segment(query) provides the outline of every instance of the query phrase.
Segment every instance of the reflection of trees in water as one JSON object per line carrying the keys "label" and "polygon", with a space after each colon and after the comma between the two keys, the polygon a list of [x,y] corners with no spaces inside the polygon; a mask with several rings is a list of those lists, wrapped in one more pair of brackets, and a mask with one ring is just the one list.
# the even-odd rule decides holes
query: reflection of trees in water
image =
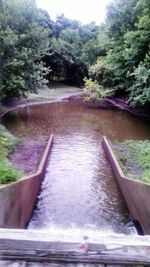
{"label": "reflection of trees in water", "polygon": [[[88,214],[92,217],[91,222],[95,221],[96,226],[103,226],[103,230],[107,221],[110,221],[113,229],[120,229],[119,231],[127,232],[126,221],[128,221],[128,213],[112,174],[111,170],[105,157],[104,152],[100,144],[101,140],[101,135],[105,135],[110,138],[117,139],[132,138],[132,136],[138,138],[144,137],[150,135],[150,131],[146,132],[150,127],[146,124],[135,118],[114,110],[104,110],[87,108],[75,101],[69,101],[71,102],[66,102],[38,105],[40,106],[31,106],[12,112],[5,116],[4,123],[10,130],[18,136],[36,140],[51,133],[57,136],[55,140],[55,145],[60,146],[58,153],[54,161],[58,163],[57,167],[63,164],[58,177],[57,187],[59,187],[60,181],[60,176],[62,179],[62,171],[68,162],[72,160],[72,170],[74,167],[75,178],[81,178],[83,175],[85,180],[83,188],[83,195],[85,196],[89,193],[93,201],[87,204],[86,211],[88,210]],[[56,165],[50,167],[50,172],[56,179]],[[79,175],[78,171],[83,160],[84,166]],[[74,171],[69,171],[66,177],[72,177]],[[68,203],[75,201],[75,197],[72,197],[72,200],[68,200]],[[82,215],[78,217],[88,218],[88,215]],[[72,145],[74,146],[72,152],[69,151]],[[80,190],[76,195],[77,199],[80,194]],[[85,206],[83,198],[82,204],[83,208]],[[62,187],[66,184],[62,181]],[[69,153],[71,153],[71,157],[68,158]],[[75,184],[71,186],[74,190]],[[65,159],[60,157],[65,155]],[[88,187],[89,183],[90,183],[90,191]],[[62,139],[63,144],[59,143]],[[58,211],[58,220],[60,217]],[[67,206],[68,210],[71,208]]]}
{"label": "reflection of trees in water", "polygon": [[76,101],[71,101],[69,102],[64,102],[38,105],[34,106],[28,106],[22,109],[17,110],[9,113],[4,117],[3,121],[7,128],[18,136],[21,137],[35,138],[41,135],[47,135],[51,132],[55,134],[63,134],[75,131],[86,131],[92,134],[96,132],[106,136],[111,139],[116,139],[120,140],[129,139],[144,139],[142,138],[150,139],[150,126],[145,122],[135,117],[131,116],[126,113],[114,110],[94,109],[85,107],[84,105],[80,104]]}

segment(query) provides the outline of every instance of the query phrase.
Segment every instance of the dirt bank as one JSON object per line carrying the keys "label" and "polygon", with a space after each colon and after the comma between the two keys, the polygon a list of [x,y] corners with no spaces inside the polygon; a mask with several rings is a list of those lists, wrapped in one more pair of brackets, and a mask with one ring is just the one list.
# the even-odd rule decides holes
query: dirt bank
{"label": "dirt bank", "polygon": [[144,107],[138,107],[134,108],[130,106],[129,105],[125,98],[116,98],[112,99],[110,98],[106,100],[106,104],[107,102],[111,107],[111,105],[119,109],[128,111],[129,112],[139,117],[143,118],[148,119],[150,120],[150,109],[148,105]]}
{"label": "dirt bank", "polygon": [[[14,100],[1,107],[0,112],[0,117],[6,112],[13,109],[17,107],[21,107],[25,106],[29,104],[31,105],[36,103],[48,103],[65,100],[63,99],[83,98],[83,93],[82,89],[76,87],[62,86],[53,86],[43,91],[41,90],[38,91],[38,94],[29,94],[28,99],[18,100]],[[14,166],[18,169],[27,174],[35,171],[38,165],[39,160],[43,150],[46,144],[46,140],[40,140],[36,141],[30,140],[20,140],[22,141],[20,145],[16,147],[15,151],[11,154],[10,158]],[[105,108],[109,109],[112,108],[116,108],[122,110],[127,111],[139,117],[150,120],[150,108],[131,108],[128,104],[125,98],[108,98],[101,101],[95,101],[87,102],[87,105],[98,108]],[[30,149],[27,148],[30,147]]]}
{"label": "dirt bank", "polygon": [[145,119],[150,120],[150,107],[148,105],[144,107],[138,107],[134,108],[130,106],[129,105],[126,99],[127,98],[121,97],[123,98],[119,97],[121,98],[107,98],[103,100],[99,101],[92,101],[90,105],[94,107],[101,108],[117,108],[117,109],[126,111],[133,114],[134,115],[141,118]]}
{"label": "dirt bank", "polygon": [[[39,138],[39,139],[35,141],[36,140],[21,139],[19,143],[9,157],[10,161],[12,162],[14,167],[19,170],[25,174],[28,174],[36,172],[43,151],[46,145],[46,138]],[[23,107],[30,104],[30,105],[39,103],[43,102],[44,103],[49,103],[53,102],[60,101],[74,97],[79,97],[83,94],[81,89],[76,87],[62,86],[60,87],[56,86],[54,87],[48,88],[44,91],[40,90],[39,89],[38,94],[29,94],[29,97],[26,99],[17,100],[9,101],[4,105],[0,107],[0,116],[1,118],[4,114],[4,113],[10,110],[12,110],[18,107]]]}
{"label": "dirt bank", "polygon": [[21,107],[25,106],[29,104],[40,103],[46,103],[59,101],[75,96],[79,96],[83,94],[83,90],[77,87],[65,86],[61,85],[61,86],[56,85],[58,86],[48,87],[47,88],[47,89],[42,90],[42,89],[37,91],[39,92],[37,94],[33,93],[29,93],[28,97],[25,99],[14,99],[9,101],[9,100],[4,104],[0,106],[0,116],[9,110],[13,109],[17,107]]}
{"label": "dirt bank", "polygon": [[42,139],[36,140],[38,141],[28,140],[22,140],[22,141],[16,148],[9,158],[15,168],[26,174],[36,173],[39,163],[41,159],[41,156],[43,152],[46,145],[46,140]]}

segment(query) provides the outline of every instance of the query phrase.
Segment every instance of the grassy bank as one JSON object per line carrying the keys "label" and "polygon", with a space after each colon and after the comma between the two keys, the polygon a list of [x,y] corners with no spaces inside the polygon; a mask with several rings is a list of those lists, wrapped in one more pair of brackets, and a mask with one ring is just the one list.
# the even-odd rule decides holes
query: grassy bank
{"label": "grassy bank", "polygon": [[18,139],[16,138],[8,132],[7,131],[1,124],[0,127],[0,184],[3,184],[11,182],[17,180],[20,176],[21,178],[21,173],[15,169],[9,159],[9,155],[18,143]]}
{"label": "grassy bank", "polygon": [[28,97],[28,101],[33,101],[31,102],[39,101],[43,101],[60,100],[64,97],[68,97],[72,95],[76,95],[76,94],[84,92],[79,87],[63,85],[64,84],[52,84],[48,86],[47,89],[42,90],[39,89],[37,94],[31,93],[30,93]]}
{"label": "grassy bank", "polygon": [[10,99],[4,102],[6,103],[0,103],[0,115],[3,113],[8,111],[13,108],[22,106],[22,105],[30,103],[48,102],[57,101],[61,101],[61,100],[72,96],[76,96],[83,93],[83,91],[81,88],[77,87],[64,85],[57,84],[53,84],[44,89],[40,89],[36,92],[38,93],[29,93],[27,98],[15,99],[15,98],[10,100]]}
{"label": "grassy bank", "polygon": [[128,140],[121,143],[119,142],[112,142],[112,147],[114,152],[125,175],[130,178],[142,181],[148,183],[150,183],[150,141],[146,140],[147,141],[138,141]]}

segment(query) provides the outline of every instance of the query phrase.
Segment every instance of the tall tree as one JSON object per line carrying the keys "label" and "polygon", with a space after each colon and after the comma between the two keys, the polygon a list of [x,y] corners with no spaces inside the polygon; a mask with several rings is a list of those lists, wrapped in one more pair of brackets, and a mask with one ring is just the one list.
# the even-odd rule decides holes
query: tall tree
{"label": "tall tree", "polygon": [[150,73],[149,69],[150,43],[150,0],[118,0],[109,5],[108,7],[106,23],[104,29],[106,37],[106,55],[97,59],[96,63],[90,68],[90,74],[92,78],[96,78],[101,83],[106,86],[113,87],[118,92],[128,93],[129,101],[132,105],[143,105],[150,102]]}
{"label": "tall tree", "polygon": [[25,96],[28,91],[34,91],[39,87],[45,84],[45,80],[42,75],[45,75],[46,69],[41,61],[42,56],[47,52],[49,46],[48,31],[43,24],[44,18],[44,14],[40,12],[37,8],[34,0],[0,0],[1,5],[0,14],[0,98],[11,97],[18,97]]}
{"label": "tall tree", "polygon": [[46,62],[47,66],[50,66],[52,70],[48,76],[50,80],[64,81],[75,84],[79,84],[83,83],[83,79],[85,75],[88,75],[88,66],[93,63],[96,59],[101,53],[99,46],[98,39],[99,27],[94,24],[96,23],[92,23],[85,25],[83,25],[79,22],[75,20],[70,20],[63,15],[57,17],[54,27],[49,53],[50,52],[48,56],[44,57],[44,59]]}

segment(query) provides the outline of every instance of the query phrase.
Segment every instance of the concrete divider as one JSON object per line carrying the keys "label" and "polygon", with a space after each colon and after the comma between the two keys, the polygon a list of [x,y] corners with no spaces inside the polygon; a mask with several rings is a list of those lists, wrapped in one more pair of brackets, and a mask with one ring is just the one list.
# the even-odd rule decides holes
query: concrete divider
{"label": "concrete divider", "polygon": [[1,185],[0,188],[0,228],[25,228],[27,225],[32,214],[34,207],[36,203],[37,196],[39,192],[42,180],[43,180],[45,172],[47,161],[49,156],[53,141],[53,137],[54,136],[50,135],[44,152],[40,163],[37,172],[34,174],[20,179],[7,185]]}
{"label": "concrete divider", "polygon": [[124,175],[114,154],[108,141],[106,137],[103,136],[102,142],[104,150],[107,156],[108,160],[109,161],[115,176],[120,189],[133,219],[133,220],[141,226],[144,234],[150,234],[150,184],[134,180],[129,178]]}

